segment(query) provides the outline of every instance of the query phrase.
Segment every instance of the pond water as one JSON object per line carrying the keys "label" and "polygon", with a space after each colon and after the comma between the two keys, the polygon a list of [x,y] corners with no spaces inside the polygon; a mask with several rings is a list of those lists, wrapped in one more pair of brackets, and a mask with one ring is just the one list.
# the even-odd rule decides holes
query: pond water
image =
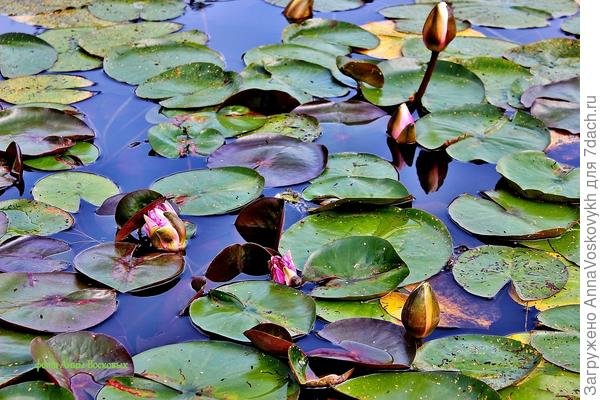
{"label": "pond water", "polygon": [[[95,143],[103,152],[97,162],[79,170],[93,172],[111,178],[125,192],[147,187],[159,177],[189,169],[206,167],[206,157],[190,157],[173,160],[151,154],[151,149],[146,140],[147,131],[158,119],[156,103],[135,97],[134,87],[110,79],[100,69],[79,74],[97,83],[93,88],[99,94],[76,105],[86,116],[97,135]],[[177,315],[195,292],[190,285],[192,276],[203,275],[208,264],[221,249],[230,244],[243,241],[233,226],[235,215],[190,218],[198,227],[198,232],[188,245],[185,272],[171,289],[149,296],[119,295],[118,311],[110,318],[91,330],[112,335],[124,344],[132,355],[147,349],[181,341],[207,339],[206,335],[193,327],[188,317]],[[212,3],[197,9],[188,8],[185,14],[173,21],[184,24],[184,29],[197,28],[210,36],[209,46],[224,55],[229,69],[240,71],[243,67],[242,53],[258,45],[280,42],[280,33],[287,24],[279,9],[260,0],[235,0]],[[408,158],[400,169],[400,180],[415,197],[413,206],[434,214],[444,222],[451,232],[454,245],[472,247],[481,244],[477,239],[461,230],[449,219],[447,208],[452,199],[463,193],[475,194],[483,190],[493,189],[499,178],[494,165],[450,161],[447,167],[447,174],[439,190],[428,194],[422,187],[418,177],[427,175],[427,166],[436,161],[444,163],[445,157],[416,149],[412,161]],[[392,156],[386,140],[386,128],[388,116],[367,124],[350,126],[331,123],[322,123],[323,133],[318,142],[328,147],[330,153],[347,151],[372,153],[392,161]],[[505,288],[493,301],[466,295],[483,310],[497,310],[499,314],[489,330],[439,329],[428,339],[454,334],[477,332],[504,335],[533,328],[536,311],[532,309],[528,311],[513,301]],[[94,206],[85,203],[76,217],[76,225],[70,230],[55,236],[72,244],[72,255],[99,242],[113,240],[115,232],[114,221],[111,216],[96,216]],[[488,36],[526,43],[546,38],[564,36],[559,28],[560,18],[546,28],[509,31],[474,27]],[[359,24],[384,19],[376,11],[386,6],[398,4],[399,0],[377,0],[357,10],[333,13],[315,13],[317,17],[344,20]],[[34,28],[0,16],[0,32],[37,32]],[[578,165],[577,144],[549,155],[559,161]],[[26,172],[25,196],[30,197],[31,187],[46,173]],[[286,228],[304,216],[292,206],[286,205]],[[310,336],[300,340],[300,345],[307,349],[323,344],[317,337]],[[19,197],[13,187],[3,195],[2,200]],[[284,189],[266,189],[265,195],[274,195]],[[292,190],[301,191],[305,185],[296,185]]]}

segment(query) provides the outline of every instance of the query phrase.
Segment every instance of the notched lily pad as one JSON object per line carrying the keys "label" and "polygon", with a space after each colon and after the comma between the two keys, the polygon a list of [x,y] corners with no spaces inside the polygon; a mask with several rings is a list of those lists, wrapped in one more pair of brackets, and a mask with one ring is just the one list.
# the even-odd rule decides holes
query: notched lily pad
{"label": "notched lily pad", "polygon": [[79,167],[88,165],[95,162],[100,155],[99,149],[91,143],[85,142],[78,142],[63,153],[54,155],[42,156],[25,160],[22,163],[27,166],[34,169],[46,171],[58,171],[74,169]]}
{"label": "notched lily pad", "polygon": [[221,133],[217,129],[209,128],[205,128],[198,124],[191,122],[185,122],[180,125],[168,123],[163,123],[156,125],[149,129],[148,134],[148,140],[154,151],[164,157],[169,158],[177,158],[189,155],[196,156],[204,156],[210,154],[224,144],[225,140]]}

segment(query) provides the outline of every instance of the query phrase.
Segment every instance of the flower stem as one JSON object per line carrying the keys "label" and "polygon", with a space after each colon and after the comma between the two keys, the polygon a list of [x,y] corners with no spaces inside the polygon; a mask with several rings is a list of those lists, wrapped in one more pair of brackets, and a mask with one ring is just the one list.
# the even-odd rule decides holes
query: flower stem
{"label": "flower stem", "polygon": [[430,60],[427,67],[425,74],[419,87],[417,91],[414,96],[413,101],[417,106],[417,108],[421,108],[422,102],[422,98],[425,93],[434,71],[435,67],[439,54],[439,52],[432,51],[431,54]]}

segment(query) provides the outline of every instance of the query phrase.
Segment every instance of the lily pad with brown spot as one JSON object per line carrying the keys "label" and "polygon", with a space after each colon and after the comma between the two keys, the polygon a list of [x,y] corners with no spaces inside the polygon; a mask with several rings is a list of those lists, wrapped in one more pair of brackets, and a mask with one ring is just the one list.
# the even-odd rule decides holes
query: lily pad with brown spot
{"label": "lily pad with brown spot", "polygon": [[62,75],[49,75],[26,76],[0,81],[0,99],[9,103],[16,104],[23,104],[35,102],[46,102],[64,104],[69,104],[85,100],[93,96],[96,93],[86,90],[78,90],[95,84],[93,82],[80,76]]}
{"label": "lily pad with brown spot", "polygon": [[7,232],[0,239],[1,243],[13,237],[18,236],[28,235],[49,236],[70,228],[74,223],[73,217],[68,213],[60,209],[38,201],[22,199],[14,199],[0,202],[0,211],[5,214],[8,220]]}

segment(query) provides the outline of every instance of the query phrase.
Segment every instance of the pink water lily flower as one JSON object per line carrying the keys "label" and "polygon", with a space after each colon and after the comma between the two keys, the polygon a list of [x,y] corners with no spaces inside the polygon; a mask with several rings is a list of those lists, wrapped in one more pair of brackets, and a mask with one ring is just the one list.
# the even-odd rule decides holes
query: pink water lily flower
{"label": "pink water lily flower", "polygon": [[148,211],[144,216],[145,223],[142,227],[142,232],[148,237],[155,248],[161,250],[174,252],[184,250],[187,244],[186,237],[186,232],[185,225],[169,202],[165,201]]}
{"label": "pink water lily flower", "polygon": [[300,286],[303,282],[296,272],[297,270],[292,258],[290,250],[282,256],[272,256],[268,264],[269,270],[273,281],[279,284],[295,287]]}

